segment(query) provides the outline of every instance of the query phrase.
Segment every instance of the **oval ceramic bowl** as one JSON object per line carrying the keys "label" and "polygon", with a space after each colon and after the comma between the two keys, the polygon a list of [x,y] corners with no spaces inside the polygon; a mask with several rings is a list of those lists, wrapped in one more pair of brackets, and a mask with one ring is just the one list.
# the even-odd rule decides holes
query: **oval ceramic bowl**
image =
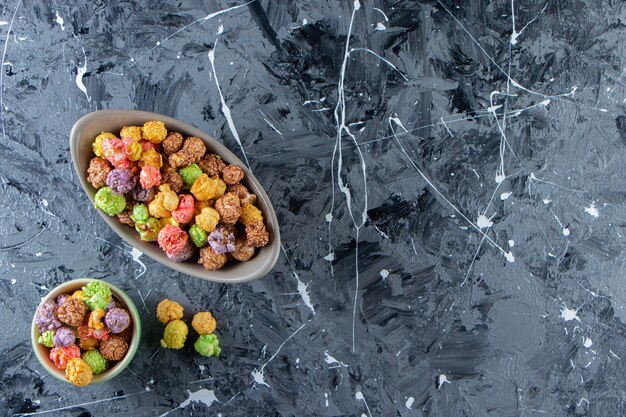
{"label": "oval ceramic bowl", "polygon": [[[106,284],[110,287],[113,296],[124,304],[130,313],[133,328],[132,337],[126,356],[105,372],[94,376],[90,385],[107,381],[115,377],[125,369],[132,360],[138,349],[140,343],[141,333],[141,323],[138,311],[134,303],[126,293],[117,287],[107,282]],[[49,348],[37,343],[40,333],[33,314],[33,319],[31,327],[31,341],[33,349],[37,358],[43,367],[52,375],[56,378],[65,382],[70,383],[65,377],[65,371],[59,370],[49,358]],[[55,300],[58,295],[65,294],[71,294],[84,286],[90,282],[99,280],[88,278],[82,278],[66,282],[54,288],[42,299],[41,303],[51,300]]]}
{"label": "oval ceramic bowl", "polygon": [[262,211],[270,237],[270,243],[259,250],[252,259],[246,262],[231,262],[218,271],[209,271],[192,261],[178,263],[172,262],[156,244],[142,241],[135,230],[119,222],[116,217],[112,217],[98,209],[104,220],[123,240],[155,260],[177,271],[196,277],[215,282],[228,283],[241,283],[261,278],[271,270],[277,261],[280,251],[280,236],[277,218],[269,198],[258,181],[246,167],[239,158],[213,137],[192,126],[172,118],[154,113],[131,110],[102,110],[88,114],[77,121],[71,130],[70,139],[70,149],[74,167],[80,181],[92,204],[96,191],[86,179],[89,162],[93,156],[92,143],[95,137],[102,132],[118,132],[123,126],[134,125],[143,125],[146,121],[157,120],[163,121],[168,131],[179,131],[185,136],[196,136],[204,141],[208,151],[218,154],[226,163],[238,165],[243,169],[246,177],[243,182],[251,192],[257,195],[257,207]]}

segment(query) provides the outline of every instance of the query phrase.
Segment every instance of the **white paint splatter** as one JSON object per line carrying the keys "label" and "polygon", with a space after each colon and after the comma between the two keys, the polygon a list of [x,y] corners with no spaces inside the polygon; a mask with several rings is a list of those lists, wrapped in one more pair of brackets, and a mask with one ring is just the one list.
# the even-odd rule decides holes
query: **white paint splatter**
{"label": "white paint splatter", "polygon": [[512,194],[512,192],[505,192],[501,194],[500,197],[501,200],[507,200]]}
{"label": "white paint splatter", "polygon": [[552,201],[548,199],[543,199],[543,203],[547,205],[548,204]]}
{"label": "white paint splatter", "polygon": [[590,348],[592,346],[593,342],[590,338],[586,337],[587,338],[583,338],[583,346],[586,348]]}
{"label": "white paint splatter", "polygon": [[[329,354],[328,355],[328,351],[326,351],[324,352],[325,356],[325,362],[330,365],[337,364],[335,367],[348,367],[350,366],[338,360]],[[333,368],[335,368],[334,367],[330,367]]]}
{"label": "white paint splatter", "polygon": [[580,322],[582,322],[581,321],[577,314],[577,310],[573,310],[568,308],[565,306],[562,310],[560,316],[564,321],[569,321],[576,320]]}
{"label": "white paint splatter", "polygon": [[221,23],[218,27],[217,35],[218,33],[218,35],[223,33],[224,31],[224,27]]}
{"label": "white paint splatter", "polygon": [[13,284],[13,285],[17,282],[16,279],[11,279],[11,284]]}
{"label": "white paint splatter", "polygon": [[206,369],[204,365],[200,365],[198,366],[200,373],[204,373],[205,369]]}
{"label": "white paint splatter", "polygon": [[298,364],[300,363],[300,358],[296,358],[295,363]]}
{"label": "white paint splatter", "polygon": [[56,17],[55,22],[59,24],[59,25],[64,32],[65,29],[64,24],[64,20],[60,15],[58,11],[56,11]]}
{"label": "white paint splatter", "polygon": [[215,402],[219,402],[219,400],[217,399],[213,390],[201,389],[195,392],[187,391],[189,397],[182,403],[176,408],[165,413],[161,415],[161,417],[165,416],[171,412],[180,409],[184,409],[188,405],[194,403],[200,403],[205,404],[208,408]]}
{"label": "white paint splatter", "polygon": [[504,255],[508,262],[509,262],[513,263],[515,260],[515,258],[512,252],[510,251]]}
{"label": "white paint splatter", "polygon": [[564,236],[568,236],[570,235],[570,231],[569,228],[565,227],[562,230],[562,232]]}
{"label": "white paint splatter", "polygon": [[294,275],[298,281],[297,288],[298,292],[300,295],[304,303],[311,311],[315,316],[315,310],[312,304],[310,296],[308,291],[307,290],[308,284],[305,285],[302,281],[300,281],[296,273],[294,271]]}
{"label": "white paint splatter", "polygon": [[331,262],[335,259],[335,257],[334,253],[330,253],[324,257],[325,260]]}
{"label": "white paint splatter", "polygon": [[308,21],[305,17],[302,21],[302,24],[303,26],[307,24],[308,22]]}
{"label": "white paint splatter", "polygon": [[260,369],[256,369],[251,373],[252,377],[252,382],[256,384],[263,385],[270,387],[267,383],[264,378],[264,370],[267,365],[276,357],[284,345],[292,338],[303,328],[307,325],[303,324],[283,342],[281,344],[273,355],[262,365]]}
{"label": "white paint splatter", "polygon": [[514,240],[508,240],[508,243],[509,247],[514,247],[515,243]]}
{"label": "white paint splatter", "polygon": [[38,252],[34,255],[37,257],[41,257],[42,256],[42,252]]}
{"label": "white paint splatter", "polygon": [[1,22],[0,20],[0,26],[3,26],[9,24],[9,22],[7,21],[2,20]]}
{"label": "white paint splatter", "polygon": [[380,272],[380,276],[384,279],[386,279],[389,275],[389,271],[385,269],[382,269]]}
{"label": "white paint splatter", "polygon": [[477,219],[476,221],[476,225],[481,229],[488,228],[494,225],[490,218],[487,218],[484,214],[480,214]]}
{"label": "white paint splatter", "polygon": [[89,103],[90,101],[90,96],[88,95],[86,87],[83,81],[83,77],[84,75],[87,71],[87,59],[83,49],[84,58],[84,62],[82,67],[78,67],[76,64],[77,72],[75,79],[75,82],[78,87],[85,95]]}
{"label": "white paint splatter", "polygon": [[386,30],[386,26],[381,22],[379,22],[378,24],[377,22],[376,30],[378,31],[382,31]]}
{"label": "white paint splatter", "polygon": [[405,405],[407,409],[411,409],[412,406],[414,402],[414,397],[409,397],[406,402]]}
{"label": "white paint splatter", "polygon": [[226,103],[219,84],[218,78],[215,67],[215,49],[217,46],[217,42],[216,42],[213,50],[209,51],[208,55],[211,65],[217,89],[220,97],[221,103],[221,108],[222,112],[227,120],[228,125],[230,130],[241,150],[245,161],[249,169],[250,165],[242,143],[233,120],[230,109]]}
{"label": "white paint splatter", "polygon": [[440,374],[438,378],[438,386],[439,390],[445,383],[450,383],[450,382],[445,374]]}
{"label": "white paint splatter", "polygon": [[42,203],[44,207],[48,207],[49,204],[47,200],[43,198],[42,199]]}
{"label": "white paint splatter", "polygon": [[139,275],[134,278],[136,279],[140,277],[145,273],[147,269],[145,265],[140,259],[140,257],[144,254],[138,249],[133,247],[132,251],[130,253],[132,257],[132,260],[140,265],[141,269],[141,271]]}
{"label": "white paint splatter", "polygon": [[325,399],[325,406],[327,407],[329,406],[328,395],[327,393],[324,393]]}
{"label": "white paint splatter", "polygon": [[374,7],[373,10],[377,11],[382,14],[386,22],[390,21],[389,20],[387,16],[381,9],[377,8]]}
{"label": "white paint splatter", "polygon": [[596,207],[595,205],[595,201],[591,203],[590,207],[585,208],[585,212],[592,216],[592,217],[597,218],[599,215],[599,211]]}

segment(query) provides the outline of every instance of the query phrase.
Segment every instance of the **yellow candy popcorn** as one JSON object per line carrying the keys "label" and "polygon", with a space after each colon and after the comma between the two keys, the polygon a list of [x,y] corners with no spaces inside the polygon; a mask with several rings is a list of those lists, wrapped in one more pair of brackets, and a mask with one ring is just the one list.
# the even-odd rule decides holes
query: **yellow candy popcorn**
{"label": "yellow candy popcorn", "polygon": [[163,348],[179,349],[183,347],[187,337],[188,331],[187,324],[180,320],[175,320],[168,323],[165,329],[163,338],[161,339],[160,343]]}
{"label": "yellow candy popcorn", "polygon": [[96,330],[100,330],[104,328],[104,323],[102,323],[102,319],[103,319],[105,315],[105,311],[104,310],[99,308],[99,309],[94,310],[90,313],[88,323],[88,327],[93,329]]}
{"label": "yellow candy popcorn", "polygon": [[217,324],[215,319],[210,312],[200,312],[195,314],[192,320],[192,326],[197,333],[202,334],[210,334],[214,332]]}
{"label": "yellow candy popcorn", "polygon": [[143,150],[139,142],[132,140],[132,141],[128,146],[129,150],[128,148],[129,153],[127,155],[129,160],[134,161],[136,161],[140,159]]}
{"label": "yellow candy popcorn", "polygon": [[91,368],[83,359],[79,358],[72,358],[67,364],[65,371],[65,377],[73,384],[80,387],[88,385],[92,380],[93,376],[93,372]]}
{"label": "yellow candy popcorn", "polygon": [[142,138],[142,128],[138,126],[124,126],[120,131],[120,138],[131,138],[135,141],[140,141]]}
{"label": "yellow candy popcorn", "polygon": [[261,212],[258,208],[253,205],[245,203],[241,206],[242,212],[240,218],[239,216],[239,220],[245,225],[251,224],[259,222],[263,222],[263,217]]}
{"label": "yellow candy popcorn", "polygon": [[148,205],[148,209],[151,216],[158,218],[169,217],[171,214],[164,206],[163,202],[165,197],[164,193],[159,192],[155,197]]}
{"label": "yellow candy popcorn", "polygon": [[196,201],[194,204],[194,214],[197,215],[201,213],[202,209],[209,207],[212,207],[212,203],[211,199],[206,201]]}
{"label": "yellow candy popcorn", "polygon": [[142,129],[144,137],[151,142],[156,144],[160,144],[166,139],[167,135],[167,131],[163,122],[161,121],[149,121],[144,124]]}
{"label": "yellow candy popcorn", "polygon": [[169,216],[171,217],[164,217],[159,220],[159,222],[161,226],[161,228],[165,227],[167,225],[173,225],[179,227],[180,227],[180,223],[176,221],[173,217]]}
{"label": "yellow candy popcorn", "polygon": [[73,298],[78,299],[82,301],[84,294],[82,290],[77,290],[70,296]]}
{"label": "yellow candy popcorn", "polygon": [[161,154],[154,149],[153,147],[142,153],[139,164],[140,167],[142,167],[145,165],[149,165],[159,169],[163,166],[163,160]]}
{"label": "yellow candy popcorn", "polygon": [[202,209],[201,213],[195,217],[196,224],[200,227],[207,232],[212,232],[215,228],[219,222],[220,218],[219,213],[214,209],[210,207],[207,207]]}
{"label": "yellow candy popcorn", "polygon": [[158,304],[156,312],[156,318],[161,322],[166,324],[174,320],[180,320],[183,316],[183,307],[178,303],[174,301],[168,299],[164,299]]}
{"label": "yellow candy popcorn", "polygon": [[216,177],[214,178],[210,178],[205,174],[201,174],[193,184],[190,191],[198,201],[204,201],[221,197],[226,192],[226,184],[220,179]]}
{"label": "yellow candy popcorn", "polygon": [[179,198],[177,194],[172,190],[168,184],[164,184],[159,187],[160,193],[164,194],[163,205],[166,210],[171,211],[175,210],[178,206],[179,202]]}
{"label": "yellow candy popcorn", "polygon": [[117,137],[113,134],[108,132],[103,132],[97,136],[96,137],[93,142],[92,147],[94,154],[99,157],[103,157],[102,142],[106,139],[111,138],[115,138]]}

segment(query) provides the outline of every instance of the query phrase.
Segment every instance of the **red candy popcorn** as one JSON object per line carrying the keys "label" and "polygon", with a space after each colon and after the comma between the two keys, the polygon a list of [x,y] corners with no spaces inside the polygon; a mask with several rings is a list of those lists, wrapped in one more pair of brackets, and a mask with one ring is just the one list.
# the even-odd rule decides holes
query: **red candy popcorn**
{"label": "red candy popcorn", "polygon": [[159,231],[157,239],[159,246],[168,254],[175,255],[186,248],[188,241],[188,234],[178,226],[171,225],[167,225]]}
{"label": "red candy popcorn", "polygon": [[116,168],[129,168],[130,161],[124,151],[124,145],[121,139],[115,138],[105,138],[102,143],[102,147],[103,153],[106,159]]}
{"label": "red candy popcorn", "polygon": [[57,368],[61,370],[65,370],[68,362],[72,359],[81,357],[81,352],[79,347],[74,344],[70,346],[66,347],[56,347],[50,350],[50,358],[54,363]]}
{"label": "red candy popcorn", "polygon": [[152,187],[157,186],[161,184],[162,177],[159,169],[153,166],[148,165],[144,165],[141,170],[140,175],[140,183],[143,188],[148,189]]}
{"label": "red candy popcorn", "polygon": [[179,203],[177,208],[171,212],[172,217],[178,222],[184,224],[190,222],[194,216],[195,207],[195,203],[194,199],[191,195],[185,194],[181,194],[179,197]]}
{"label": "red candy popcorn", "polygon": [[94,338],[98,340],[107,340],[110,332],[105,328],[100,330],[96,330],[89,328],[86,324],[78,327],[78,334],[81,341],[88,340],[86,339]]}

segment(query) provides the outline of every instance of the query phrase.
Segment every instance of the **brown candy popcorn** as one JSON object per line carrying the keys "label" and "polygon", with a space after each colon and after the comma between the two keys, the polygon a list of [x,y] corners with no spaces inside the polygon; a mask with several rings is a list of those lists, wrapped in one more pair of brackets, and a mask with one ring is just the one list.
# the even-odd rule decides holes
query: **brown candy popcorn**
{"label": "brown candy popcorn", "polygon": [[162,183],[170,186],[171,190],[175,192],[175,193],[179,193],[182,189],[184,184],[182,178],[176,171],[171,171],[166,173],[163,179]]}
{"label": "brown candy popcorn", "polygon": [[108,175],[112,170],[111,166],[108,161],[99,157],[95,157],[90,160],[89,166],[87,171],[88,173],[87,181],[92,184],[93,187],[97,189],[104,187],[106,184],[106,179]]}
{"label": "brown candy popcorn", "polygon": [[185,140],[182,148],[177,152],[169,156],[169,164],[175,168],[185,167],[193,163],[198,163],[204,155],[206,151],[206,147],[204,143],[200,138],[194,137],[190,137]]}
{"label": "brown candy popcorn", "polygon": [[210,246],[206,246],[200,249],[200,257],[198,263],[202,264],[204,268],[208,270],[213,271],[217,270],[224,266],[227,260],[226,254],[216,254]]}
{"label": "brown candy popcorn", "polygon": [[62,322],[74,327],[81,325],[84,321],[87,310],[87,306],[82,300],[70,297],[57,309],[57,313],[58,319]]}
{"label": "brown candy popcorn", "polygon": [[164,153],[167,155],[170,155],[180,150],[183,144],[183,136],[178,132],[170,132],[167,136],[165,140],[162,144]]}
{"label": "brown candy popcorn", "polygon": [[131,215],[132,211],[127,210],[122,212],[117,215],[119,221],[123,224],[127,225],[133,228],[135,224],[131,217]]}
{"label": "brown candy popcorn", "polygon": [[124,358],[129,347],[126,341],[122,337],[115,335],[109,335],[108,339],[101,342],[99,350],[105,359],[113,361],[118,361]]}
{"label": "brown candy popcorn", "polygon": [[232,193],[227,193],[216,200],[215,204],[215,208],[220,215],[220,221],[225,224],[235,224],[241,215],[242,211],[239,198],[236,194]]}
{"label": "brown candy popcorn", "polygon": [[236,245],[235,250],[231,254],[233,258],[239,261],[245,262],[252,258],[255,252],[255,248],[249,245],[246,240],[242,239],[236,239]]}
{"label": "brown candy popcorn", "polygon": [[257,195],[250,193],[248,189],[244,185],[239,183],[235,185],[228,185],[228,192],[234,193],[239,197],[241,205],[245,204],[249,204],[254,205],[257,200]]}
{"label": "brown candy popcorn", "polygon": [[263,222],[254,222],[246,225],[246,236],[247,242],[250,246],[255,247],[262,247],[268,244],[269,240],[269,234]]}
{"label": "brown candy popcorn", "polygon": [[226,184],[231,185],[235,185],[239,183],[244,177],[244,173],[242,169],[238,166],[234,165],[228,165],[222,170],[223,180]]}
{"label": "brown candy popcorn", "polygon": [[198,165],[202,171],[210,177],[214,177],[219,175],[226,165],[223,161],[214,154],[208,154],[203,159],[198,162]]}

